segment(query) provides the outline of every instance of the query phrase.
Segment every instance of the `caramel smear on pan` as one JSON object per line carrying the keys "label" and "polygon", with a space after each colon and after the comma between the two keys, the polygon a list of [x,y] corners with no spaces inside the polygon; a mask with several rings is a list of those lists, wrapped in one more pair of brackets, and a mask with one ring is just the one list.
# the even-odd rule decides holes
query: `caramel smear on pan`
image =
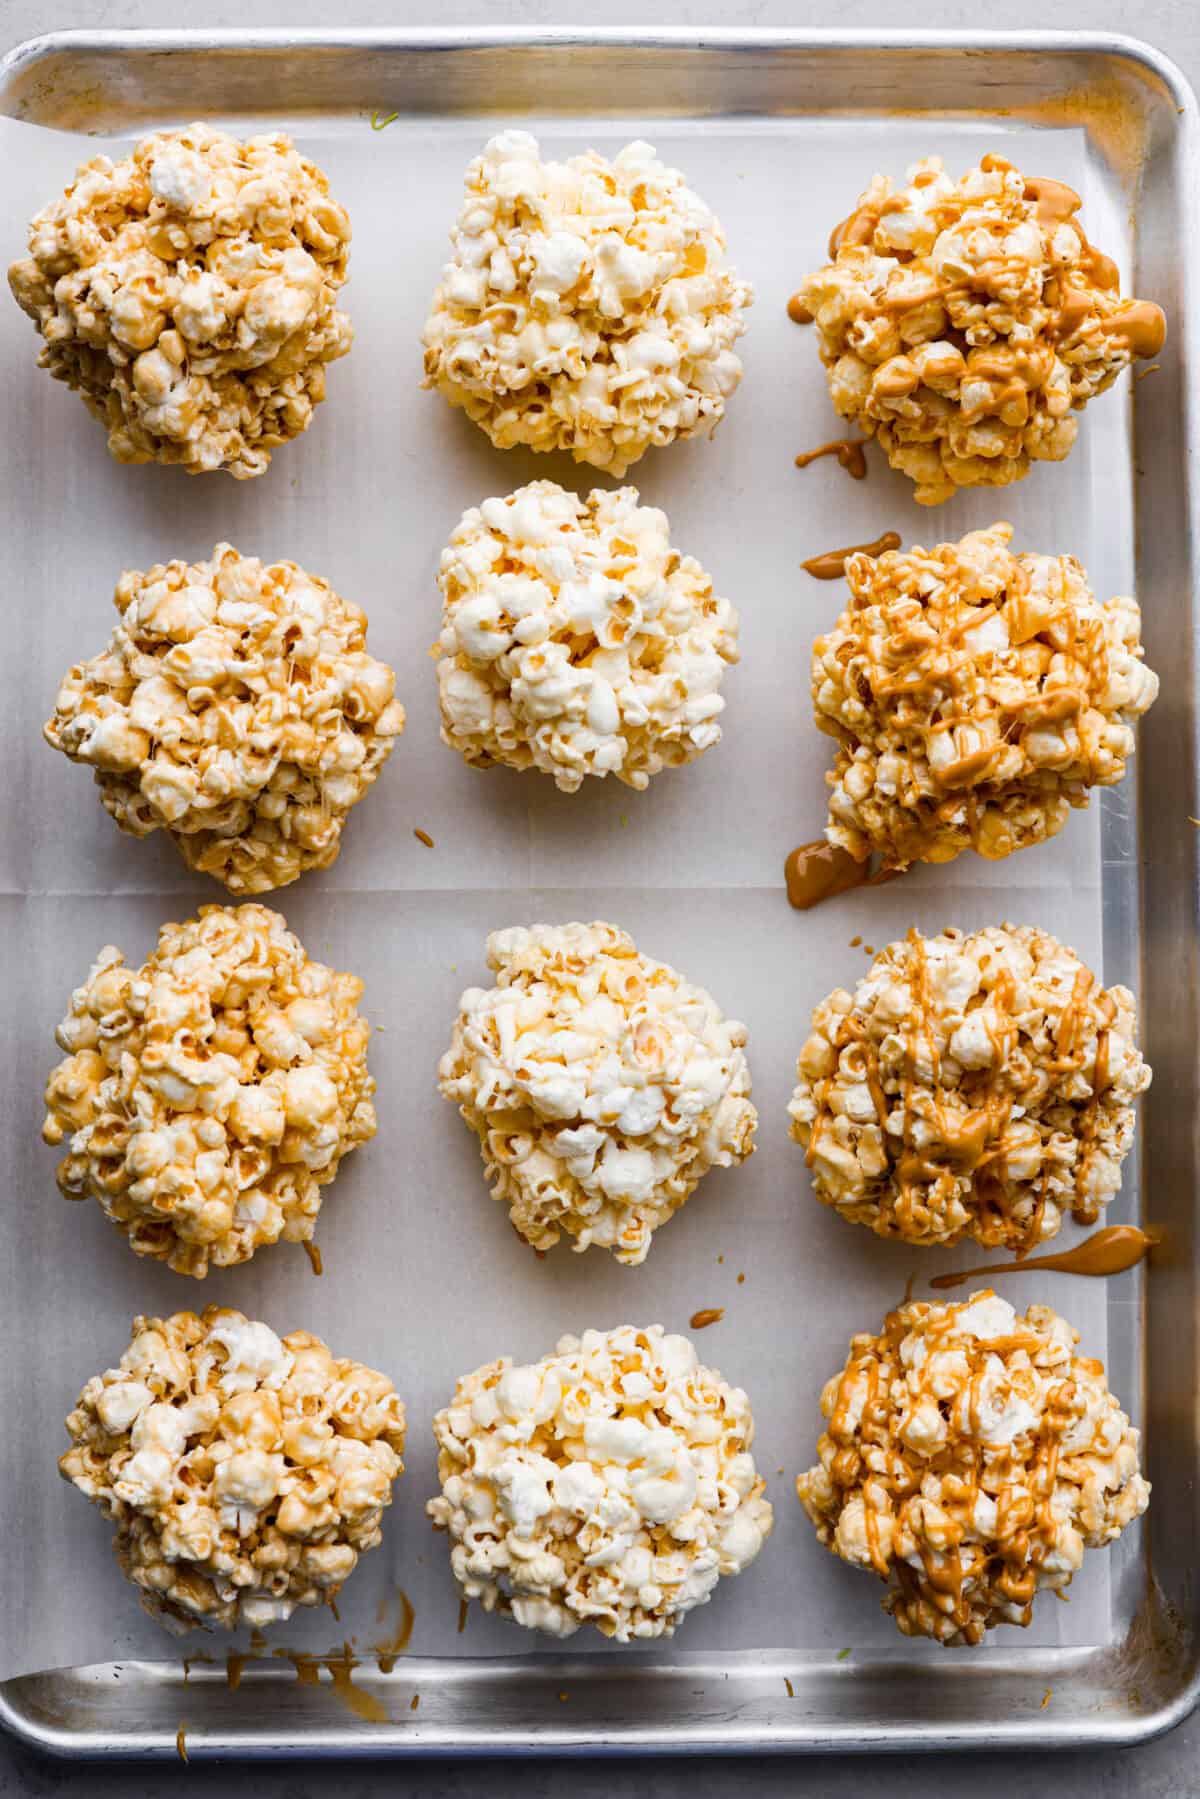
{"label": "caramel smear on pan", "polygon": [[855,480],[863,480],[868,472],[863,439],[831,440],[811,451],[798,453],[794,459],[796,468],[805,468],[815,461],[828,455],[835,455],[840,466]]}
{"label": "caramel smear on pan", "polygon": [[186,1722],[181,1722],[178,1727],[175,1740],[177,1754],[185,1765],[189,1760],[186,1744]]}
{"label": "caramel smear on pan", "polygon": [[692,1315],[689,1321],[690,1327],[694,1329],[701,1329],[718,1322],[724,1317],[725,1307],[710,1307],[698,1310]]}
{"label": "caramel smear on pan", "polygon": [[930,1281],[930,1286],[940,1290],[952,1288],[973,1280],[978,1276],[1020,1271],[1031,1268],[1095,1277],[1107,1277],[1127,1271],[1139,1263],[1161,1239],[1157,1233],[1130,1226],[1114,1226],[1101,1229],[1070,1250],[1054,1254],[1020,1259],[937,1276]]}
{"label": "caramel smear on pan", "polygon": [[309,1240],[304,1242],[303,1246],[310,1263],[314,1275],[321,1276],[323,1272],[323,1262],[320,1249],[313,1241]]}
{"label": "caramel smear on pan", "polygon": [[844,577],[846,559],[855,554],[878,556],[901,547],[901,537],[897,532],[888,531],[873,541],[826,552],[802,562],[801,567],[814,578],[821,580],[835,580]]}
{"label": "caramel smear on pan", "polygon": [[226,1658],[226,1679],[228,1688],[232,1691],[236,1691],[240,1685],[244,1669],[248,1662],[254,1658],[243,1652],[228,1651]]}
{"label": "caramel smear on pan", "polygon": [[791,296],[787,304],[787,313],[792,322],[798,325],[807,325],[813,323],[813,315],[803,303],[798,292]]}

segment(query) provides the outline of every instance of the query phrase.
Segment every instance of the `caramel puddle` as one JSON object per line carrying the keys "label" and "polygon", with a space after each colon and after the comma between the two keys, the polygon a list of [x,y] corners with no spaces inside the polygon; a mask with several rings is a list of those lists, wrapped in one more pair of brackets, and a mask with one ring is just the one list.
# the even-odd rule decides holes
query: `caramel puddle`
{"label": "caramel puddle", "polygon": [[888,531],[872,542],[854,545],[826,552],[802,562],[801,567],[814,578],[822,580],[835,580],[844,576],[846,560],[852,555],[859,554],[878,556],[901,547],[901,539],[899,533]]}
{"label": "caramel puddle", "polygon": [[1127,1271],[1139,1263],[1160,1240],[1158,1233],[1144,1231],[1137,1227],[1123,1225],[1103,1228],[1068,1251],[939,1275],[931,1279],[930,1286],[940,1290],[950,1289],[982,1276],[1034,1268],[1093,1277],[1106,1277]]}
{"label": "caramel puddle", "polygon": [[806,910],[829,898],[863,885],[881,885],[897,877],[901,869],[887,869],[871,874],[869,862],[857,860],[844,849],[823,838],[799,845],[786,857],[784,869],[788,901],[795,909]]}

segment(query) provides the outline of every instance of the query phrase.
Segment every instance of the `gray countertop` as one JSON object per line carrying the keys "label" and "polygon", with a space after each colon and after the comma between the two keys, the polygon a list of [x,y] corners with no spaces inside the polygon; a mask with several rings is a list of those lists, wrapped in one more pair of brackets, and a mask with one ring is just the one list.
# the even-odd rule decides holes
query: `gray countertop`
{"label": "gray countertop", "polygon": [[[757,1793],[904,1799],[936,1784],[944,1790],[968,1790],[974,1799],[1022,1799],[1054,1789],[1058,1799],[1137,1794],[1139,1799],[1166,1799],[1200,1794],[1200,1717],[1199,1713],[1170,1735],[1134,1751],[1093,1755],[868,1759],[848,1756],[776,1761],[722,1760],[689,1761],[424,1763],[403,1767],[341,1766],[319,1772],[303,1761],[284,1767],[77,1768],[40,1761],[0,1735],[0,1799],[49,1795],[152,1799],[185,1785],[196,1795],[220,1793],[230,1799],[377,1799],[397,1791],[421,1799],[466,1799],[467,1794],[506,1794],[520,1785],[521,1799],[544,1799],[569,1792],[573,1799],[718,1799],[751,1781]],[[411,0],[357,0],[336,22],[355,25],[562,24],[718,24],[726,26],[992,28],[1105,29],[1135,33],[1167,53],[1200,86],[1200,0],[1146,0],[1133,9],[1114,0],[997,0],[985,9],[978,0],[926,0],[921,8],[881,4],[881,0],[840,0],[834,13],[808,0],[659,0],[652,9],[637,0],[611,0],[599,11],[582,0],[437,0],[436,6],[419,6]],[[40,0],[0,0],[0,50],[47,29],[99,26],[322,26],[332,22],[325,0],[213,0],[199,6],[178,0],[63,0],[48,10]]]}

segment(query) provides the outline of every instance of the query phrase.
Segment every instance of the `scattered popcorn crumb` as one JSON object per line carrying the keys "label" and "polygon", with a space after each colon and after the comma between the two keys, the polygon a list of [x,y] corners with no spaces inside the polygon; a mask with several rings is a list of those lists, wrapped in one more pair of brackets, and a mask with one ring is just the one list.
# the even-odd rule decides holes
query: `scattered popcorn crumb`
{"label": "scattered popcorn crumb", "polygon": [[1105,990],[1073,952],[1037,928],[1003,925],[968,934],[952,929],[925,940],[915,929],[883,952],[853,993],[838,989],[818,1006],[797,1066],[798,1082],[789,1106],[792,1137],[804,1147],[817,1198],[880,1235],[928,1245],[972,1237],[983,1245],[1023,1251],[1057,1233],[1067,1210],[1081,1223],[1093,1223],[1119,1187],[1121,1166],[1134,1137],[1134,1101],[1150,1085],[1151,1073],[1137,1049],[1135,998],[1121,985]]}
{"label": "scattered popcorn crumb", "polygon": [[261,1626],[288,1619],[296,1607],[331,1603],[363,1552],[380,1542],[380,1517],[404,1464],[405,1409],[387,1378],[351,1360],[336,1360],[319,1338],[300,1330],[281,1339],[267,1326],[233,1310],[210,1306],[201,1317],[186,1311],[165,1319],[138,1316],[120,1364],[89,1380],[66,1424],[73,1446],[59,1459],[60,1472],[117,1525],[113,1548],[125,1576],[140,1588],[143,1608],[168,1628]]}
{"label": "scattered popcorn crumb", "polygon": [[346,277],[351,230],[347,213],[330,196],[326,176],[279,131],[241,142],[200,123],[147,137],[116,163],[102,154],[82,165],[62,196],[39,212],[29,228],[29,255],[8,270],[11,292],[45,339],[39,364],[82,396],[90,412],[107,427],[109,451],[121,463],[179,463],[189,474],[224,469],[240,480],[264,473],[274,448],[305,431],[325,394],[326,366],[351,349],[350,319],[335,306]]}
{"label": "scattered popcorn crumb", "polygon": [[215,878],[236,894],[262,894],[336,861],[346,818],[373,784],[405,726],[405,709],[395,698],[395,672],[366,653],[367,615],[293,562],[266,564],[219,543],[209,561],[191,565],[178,560],[122,574],[114,596],[120,619],[105,651],[69,670],[43,734],[50,745],[93,769],[103,804],[120,828],[140,838],[164,828],[190,867]]}
{"label": "scattered popcorn crumb", "polygon": [[622,813],[619,817],[619,823],[621,828],[627,828],[629,821],[627,814]]}
{"label": "scattered popcorn crumb", "polygon": [[420,1693],[414,1693],[410,1702],[410,1710],[415,1712],[419,1708],[420,1702]]}
{"label": "scattered popcorn crumb", "polygon": [[864,943],[862,946],[865,954],[869,956],[874,956],[876,952],[875,946]]}
{"label": "scattered popcorn crumb", "polygon": [[431,849],[435,847],[435,841],[429,833],[420,828],[414,828],[414,835],[417,840],[427,847]]}
{"label": "scattered popcorn crumb", "polygon": [[380,131],[385,129],[399,118],[399,113],[395,111],[381,117],[377,108],[372,112],[370,121],[372,130]]}
{"label": "scattered popcorn crumb", "polygon": [[843,1647],[838,1653],[836,1658],[839,1662],[847,1660],[850,1656],[852,1652],[850,1647]]}
{"label": "scattered popcorn crumb", "polygon": [[861,945],[863,940],[860,934],[855,934],[849,941],[849,947],[857,947]]}
{"label": "scattered popcorn crumb", "polygon": [[790,1700],[795,1698],[795,1693],[792,1681],[788,1677],[784,1677],[784,1683],[787,1694]]}
{"label": "scattered popcorn crumb", "polygon": [[558,1694],[558,1701],[564,1703],[568,1701],[570,1695],[565,1691],[560,1691]]}
{"label": "scattered popcorn crumb", "polygon": [[431,652],[437,661],[442,740],[474,765],[540,769],[565,792],[576,792],[586,777],[613,776],[635,790],[645,789],[652,775],[693,761],[720,741],[724,700],[719,691],[726,667],[738,662],[738,614],[695,560],[672,549],[666,514],[640,504],[636,489],[594,490],[585,500],[545,480],[466,511],[441,557],[442,630]]}
{"label": "scattered popcorn crumb", "polygon": [[724,1018],[710,995],[671,968],[638,952],[630,936],[611,924],[599,922],[510,928],[489,935],[486,960],[499,979],[489,991],[472,986],[463,993],[450,1047],[439,1064],[439,1088],[478,1135],[493,1196],[507,1206],[516,1232],[537,1250],[552,1248],[564,1231],[577,1251],[600,1245],[630,1266],[644,1262],[655,1231],[684,1204],[709,1168],[736,1166],[752,1153],[757,1114],[752,1102],[744,1025]]}
{"label": "scattered popcorn crumb", "polygon": [[694,1329],[701,1329],[721,1321],[725,1314],[725,1307],[710,1307],[700,1309],[693,1313],[689,1321],[690,1327]]}
{"label": "scattered popcorn crumb", "polygon": [[566,1639],[586,1621],[622,1643],[672,1635],[684,1614],[709,1599],[721,1575],[739,1573],[754,1559],[772,1528],[773,1514],[752,1457],[753,1419],[746,1395],[700,1364],[691,1342],[654,1326],[563,1337],[552,1355],[520,1368],[504,1357],[459,1380],[452,1404],[434,1419],[442,1493],[426,1507],[436,1527],[450,1533],[452,1569],[464,1596],[525,1626]]}
{"label": "scattered popcorn crumb", "polygon": [[1040,1703],[1040,1709],[1045,1709],[1051,1701],[1053,1690],[1052,1688],[1047,1688]]}
{"label": "scattered popcorn crumb", "polygon": [[739,1272],[737,1276],[737,1284],[744,1284],[746,1277],[745,1272]]}
{"label": "scattered popcorn crumb", "polygon": [[1032,1305],[1023,1316],[986,1288],[959,1305],[915,1301],[889,1314],[880,1333],[854,1336],[844,1369],[826,1384],[820,1400],[827,1427],[818,1444],[819,1463],[797,1479],[797,1492],[823,1544],[850,1565],[872,1570],[889,1584],[883,1604],[905,1636],[928,1636],[946,1644],[978,1644],[997,1623],[1028,1625],[1038,1589],[1065,1590],[1089,1548],[1105,1546],[1146,1509],[1151,1489],[1139,1471],[1138,1435],[1108,1389],[1101,1362],[1074,1354],[1079,1333],[1047,1306]]}
{"label": "scattered popcorn crumb", "polygon": [[914,164],[902,189],[877,174],[831,242],[832,262],[803,281],[796,298],[814,320],[835,410],[880,443],[892,465],[913,480],[918,503],[938,505],[966,486],[1003,486],[1025,477],[1033,460],[1064,460],[1076,439],[1078,413],[1138,357],[1156,355],[1166,329],[1160,307],[1121,297],[1117,265],[1090,246],[1076,215],[1080,197],[1059,182],[1028,178],[1002,157],[990,155],[953,183],[936,156]]}
{"label": "scattered popcorn crumb", "polygon": [[342,1158],[375,1135],[374,1082],[366,1066],[369,1025],[357,1010],[362,981],[310,959],[281,916],[253,903],[239,907],[205,906],[194,919],[161,927],[155,952],[141,968],[129,968],[118,948],[103,948],[55,1035],[66,1056],[48,1078],[43,1140],[68,1149],[56,1172],[60,1191],[69,1199],[95,1198],[135,1251],[193,1276],[248,1260],[263,1244],[311,1240],[321,1204],[321,1188],[335,1178]]}
{"label": "scattered popcorn crumb", "polygon": [[435,388],[483,429],[496,447],[563,451],[618,478],[652,446],[713,432],[741,378],[742,364],[733,349],[754,293],[728,266],[722,228],[704,202],[640,140],[627,145],[612,162],[591,151],[563,162],[542,160],[536,138],[512,129],[492,138],[467,170],[464,203],[452,236],[452,260],[445,266],[424,330],[425,386]]}

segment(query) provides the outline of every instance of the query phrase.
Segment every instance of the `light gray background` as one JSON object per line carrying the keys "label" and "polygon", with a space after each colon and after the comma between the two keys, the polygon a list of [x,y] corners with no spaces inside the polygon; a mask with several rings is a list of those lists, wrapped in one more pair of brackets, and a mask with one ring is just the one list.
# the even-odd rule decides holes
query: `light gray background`
{"label": "light gray background", "polygon": [[[1135,1794],[1151,1799],[1200,1793],[1200,1715],[1166,1739],[1124,1755],[984,1759],[973,1757],[878,1761],[853,1758],[751,1763],[747,1761],[505,1764],[483,1763],[380,1769],[344,1767],[322,1774],[301,1763],[289,1769],[200,1768],[77,1770],[40,1762],[0,1739],[0,1796],[70,1794],[155,1799],[185,1781],[192,1792],[267,1799],[375,1799],[386,1792],[445,1799],[484,1793],[536,1799],[565,1792],[583,1799],[602,1792],[617,1799],[674,1799],[675,1794],[714,1799],[752,1784],[758,1792],[902,1797],[935,1789],[1012,1797],[1053,1791],[1060,1796]],[[1171,55],[1200,84],[1200,0],[1146,0],[1135,10],[1111,0],[1042,0],[1040,4],[982,6],[978,0],[927,0],[922,9],[884,6],[877,0],[839,0],[834,11],[802,0],[713,0],[701,11],[681,0],[658,0],[653,9],[615,0],[598,12],[578,0],[512,0],[491,8],[476,0],[438,0],[435,8],[421,8],[400,0],[362,0],[337,15],[338,24],[467,24],[688,23],[752,26],[1023,27],[1099,28],[1134,30]],[[331,23],[330,7],[315,0],[254,0],[192,8],[177,0],[61,0],[51,13],[32,0],[0,0],[0,49],[47,29],[77,26],[258,25],[318,26]]]}

